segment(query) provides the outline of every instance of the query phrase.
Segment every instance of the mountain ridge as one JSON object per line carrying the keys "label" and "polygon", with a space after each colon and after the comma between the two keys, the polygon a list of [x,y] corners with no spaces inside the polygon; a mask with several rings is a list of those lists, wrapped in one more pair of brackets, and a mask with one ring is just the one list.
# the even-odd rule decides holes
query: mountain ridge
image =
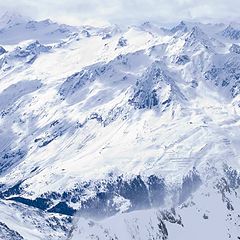
{"label": "mountain ridge", "polygon": [[[29,21],[8,28],[8,24],[1,32],[0,82],[0,210],[3,217],[1,231],[20,239],[54,239],[128,239],[174,239],[180,232],[185,239],[193,238],[189,226],[192,217],[195,225],[207,230],[211,237],[217,227],[211,217],[222,224],[226,223],[219,239],[225,239],[230,236],[237,238],[238,211],[239,195],[239,104],[240,82],[238,42],[220,32],[228,26],[182,22],[174,28],[167,29],[148,23],[123,30],[116,26],[103,28],[66,26],[49,21]],[[14,217],[8,219],[7,211],[18,212],[23,229],[19,228]],[[121,232],[114,227],[116,221],[121,221]],[[17,38],[11,38],[19,30],[26,31]],[[33,227],[36,235],[30,235],[29,226]],[[229,214],[234,214],[234,221],[228,220]],[[205,225],[209,222],[212,230]],[[218,208],[223,210],[218,216]]]}

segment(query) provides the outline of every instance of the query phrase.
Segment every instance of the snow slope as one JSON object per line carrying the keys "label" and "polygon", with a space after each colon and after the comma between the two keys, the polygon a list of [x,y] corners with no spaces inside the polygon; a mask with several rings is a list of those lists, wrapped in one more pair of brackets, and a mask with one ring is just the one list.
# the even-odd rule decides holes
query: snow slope
{"label": "snow slope", "polygon": [[[60,25],[49,20],[33,21],[18,15],[5,14],[0,21],[0,191],[1,205],[0,234],[11,234],[17,239],[63,239],[67,237],[74,239],[177,239],[192,239],[196,231],[200,229],[199,239],[208,239],[222,225],[218,240],[230,235],[234,239],[238,238],[239,222],[225,221],[234,211],[234,218],[238,218],[239,205],[238,191],[240,183],[238,176],[240,151],[239,140],[240,47],[236,32],[223,24],[207,24],[183,22],[170,29],[148,23],[122,30],[117,26],[98,28],[88,26],[76,27]],[[221,187],[225,185],[229,188],[227,201]],[[59,223],[56,227],[47,223],[48,217]],[[18,211],[18,218],[7,216],[11,211]],[[68,217],[70,221],[62,227],[61,220]],[[234,175],[235,186],[229,172]],[[30,230],[35,229],[34,235]]]}

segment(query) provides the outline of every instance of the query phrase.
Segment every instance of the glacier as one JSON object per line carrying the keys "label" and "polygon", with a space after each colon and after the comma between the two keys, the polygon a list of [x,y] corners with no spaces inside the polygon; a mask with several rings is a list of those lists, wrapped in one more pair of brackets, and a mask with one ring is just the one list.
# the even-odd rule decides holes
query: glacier
{"label": "glacier", "polygon": [[64,25],[48,20],[36,21],[17,14],[6,13],[0,19],[0,239],[32,240],[63,239],[135,240],[216,239],[240,239],[240,130],[240,24],[181,22],[171,28],[148,22],[135,26],[122,27],[115,25],[101,27]]}

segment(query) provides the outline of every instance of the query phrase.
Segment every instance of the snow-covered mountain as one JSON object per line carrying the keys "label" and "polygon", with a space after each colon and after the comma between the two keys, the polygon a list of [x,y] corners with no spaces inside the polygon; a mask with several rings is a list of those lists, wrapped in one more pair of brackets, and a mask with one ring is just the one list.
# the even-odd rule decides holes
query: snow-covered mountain
{"label": "snow-covered mountain", "polygon": [[36,21],[7,13],[0,20],[0,214],[0,239],[100,239],[130,240],[185,239],[240,239],[240,161],[240,130],[240,43],[237,37],[237,25],[191,23],[183,21],[172,28],[168,28],[147,22],[139,26],[131,26],[125,29],[115,26],[99,28],[89,26],[73,27],[55,23],[50,20]]}

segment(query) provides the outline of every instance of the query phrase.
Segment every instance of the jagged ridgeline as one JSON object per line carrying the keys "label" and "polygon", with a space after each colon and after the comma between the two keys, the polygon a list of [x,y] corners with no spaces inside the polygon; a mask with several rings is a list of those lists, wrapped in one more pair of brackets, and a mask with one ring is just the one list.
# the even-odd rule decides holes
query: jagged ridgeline
{"label": "jagged ridgeline", "polygon": [[125,240],[228,239],[239,239],[240,214],[239,203],[240,176],[239,171],[240,57],[240,28],[238,24],[209,24],[182,22],[171,28],[148,23],[123,29],[117,26],[98,27],[84,26],[76,27],[55,23],[50,20],[36,21],[17,15],[5,14],[0,21],[0,239],[52,240],[73,239]]}

